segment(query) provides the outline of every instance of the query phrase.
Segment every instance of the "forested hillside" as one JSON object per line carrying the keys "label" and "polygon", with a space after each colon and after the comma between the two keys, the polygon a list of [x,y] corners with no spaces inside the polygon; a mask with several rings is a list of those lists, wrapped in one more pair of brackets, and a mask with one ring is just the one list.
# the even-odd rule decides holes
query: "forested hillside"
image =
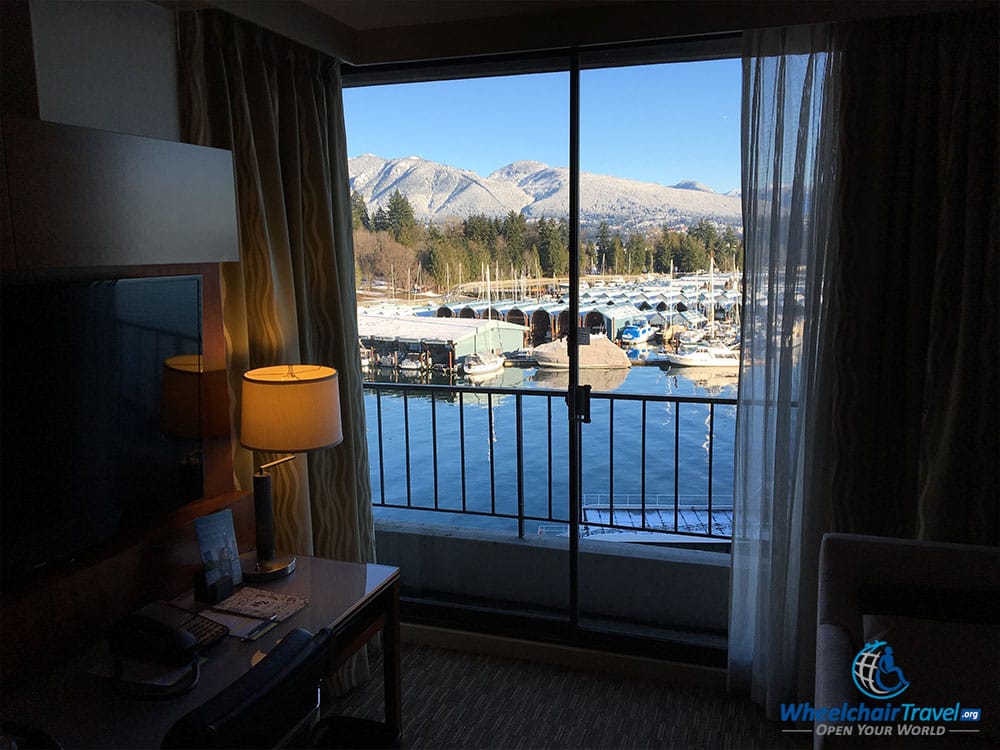
{"label": "forested hillside", "polygon": [[[504,278],[565,276],[569,270],[568,224],[565,218],[542,218],[535,220],[512,210],[500,218],[478,214],[440,224],[418,221],[410,201],[398,189],[392,193],[385,205],[372,212],[359,191],[351,194],[355,251],[359,283],[367,285],[391,279],[396,287],[419,284],[443,291],[457,284],[480,279],[483,268],[487,265]],[[676,229],[665,225],[622,232],[601,221],[595,228],[581,232],[581,273],[596,272],[627,275],[643,273],[692,272],[709,269],[709,258],[714,256],[715,268],[724,271],[742,268],[742,238],[733,226],[721,226],[704,218],[688,229]]]}

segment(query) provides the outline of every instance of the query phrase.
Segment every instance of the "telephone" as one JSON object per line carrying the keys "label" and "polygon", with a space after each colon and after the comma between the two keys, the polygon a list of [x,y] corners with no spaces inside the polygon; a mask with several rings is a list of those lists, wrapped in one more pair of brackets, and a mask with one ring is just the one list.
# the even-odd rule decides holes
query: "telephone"
{"label": "telephone", "polygon": [[112,653],[117,657],[132,657],[181,666],[192,663],[197,657],[198,651],[218,641],[229,632],[228,628],[209,619],[163,602],[152,602],[122,619],[111,628],[108,637]]}
{"label": "telephone", "polygon": [[148,606],[127,616],[113,626],[108,636],[110,648],[116,656],[134,657],[171,664],[182,665],[188,664],[195,658],[197,646],[196,637],[178,625],[158,615],[159,613]]}

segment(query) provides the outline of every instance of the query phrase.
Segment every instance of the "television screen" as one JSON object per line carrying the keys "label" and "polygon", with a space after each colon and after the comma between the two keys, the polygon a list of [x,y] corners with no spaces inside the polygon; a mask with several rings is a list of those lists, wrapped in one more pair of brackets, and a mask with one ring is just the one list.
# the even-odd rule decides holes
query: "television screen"
{"label": "television screen", "polygon": [[[0,429],[3,464],[0,476],[0,551],[4,579],[71,559],[125,531],[146,526],[171,510],[202,496],[201,443],[198,434],[180,434],[163,415],[165,362],[170,358],[201,353],[201,278],[197,276],[155,277],[36,283],[5,283],[0,294],[0,374]],[[197,394],[190,409],[198,411]]]}

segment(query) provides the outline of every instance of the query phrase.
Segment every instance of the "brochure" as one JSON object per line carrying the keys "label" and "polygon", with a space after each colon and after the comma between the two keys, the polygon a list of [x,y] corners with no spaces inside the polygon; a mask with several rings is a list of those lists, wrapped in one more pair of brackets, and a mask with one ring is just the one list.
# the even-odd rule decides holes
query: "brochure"
{"label": "brochure", "polygon": [[225,575],[231,576],[234,586],[242,584],[242,575],[232,513],[231,509],[226,509],[195,520],[196,533],[206,573],[206,585],[212,585]]}
{"label": "brochure", "polygon": [[265,620],[283,621],[307,605],[309,600],[296,596],[276,593],[249,587],[245,587],[227,599],[214,605],[212,609]]}

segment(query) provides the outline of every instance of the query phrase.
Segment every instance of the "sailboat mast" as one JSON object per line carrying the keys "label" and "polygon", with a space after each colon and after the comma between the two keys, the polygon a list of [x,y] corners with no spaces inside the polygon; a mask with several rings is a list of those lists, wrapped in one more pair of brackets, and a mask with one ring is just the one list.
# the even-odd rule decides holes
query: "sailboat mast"
{"label": "sailboat mast", "polygon": [[492,307],[491,286],[490,269],[488,263],[485,268],[486,278],[486,297],[487,305],[486,310],[488,322],[488,343],[490,354],[494,353],[495,344],[493,333],[493,314]]}
{"label": "sailboat mast", "polygon": [[714,300],[714,249],[710,255],[709,284],[708,297],[709,295],[709,334],[710,338],[714,338],[715,334],[715,322],[714,309],[715,305]]}

